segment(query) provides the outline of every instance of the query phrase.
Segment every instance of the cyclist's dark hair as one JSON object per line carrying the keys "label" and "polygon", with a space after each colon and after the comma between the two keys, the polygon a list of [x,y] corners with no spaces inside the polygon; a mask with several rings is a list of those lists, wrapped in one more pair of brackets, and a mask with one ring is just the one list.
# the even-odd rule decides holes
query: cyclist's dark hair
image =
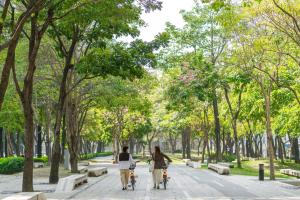
{"label": "cyclist's dark hair", "polygon": [[127,152],[128,148],[128,146],[123,146],[122,150],[123,150],[124,153]]}
{"label": "cyclist's dark hair", "polygon": [[160,154],[161,152],[160,147],[159,146],[155,146],[155,154]]}

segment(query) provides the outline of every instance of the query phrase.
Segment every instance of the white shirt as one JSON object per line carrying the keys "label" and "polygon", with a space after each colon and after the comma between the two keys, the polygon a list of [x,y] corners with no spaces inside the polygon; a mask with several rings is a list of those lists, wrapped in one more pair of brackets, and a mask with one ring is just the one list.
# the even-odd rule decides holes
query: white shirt
{"label": "white shirt", "polygon": [[119,169],[129,169],[131,164],[134,164],[135,163],[130,153],[129,155],[129,160],[127,161],[120,161],[119,159]]}

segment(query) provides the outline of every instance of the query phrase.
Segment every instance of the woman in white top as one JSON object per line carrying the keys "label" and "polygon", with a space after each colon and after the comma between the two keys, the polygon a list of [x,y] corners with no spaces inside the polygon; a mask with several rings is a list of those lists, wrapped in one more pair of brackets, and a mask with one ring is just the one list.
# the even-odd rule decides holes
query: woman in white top
{"label": "woman in white top", "polygon": [[128,146],[124,146],[122,150],[123,150],[122,153],[119,154],[119,166],[121,179],[122,187],[123,187],[122,190],[127,190],[129,175],[129,169],[132,164],[135,164],[134,160],[132,158],[131,154],[130,154],[127,152],[128,148]]}

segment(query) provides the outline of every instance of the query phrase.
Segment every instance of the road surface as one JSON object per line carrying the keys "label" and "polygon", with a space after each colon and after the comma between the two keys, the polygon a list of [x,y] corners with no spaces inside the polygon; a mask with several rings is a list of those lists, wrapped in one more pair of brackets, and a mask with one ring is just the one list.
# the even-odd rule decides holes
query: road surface
{"label": "road surface", "polygon": [[148,170],[148,165],[138,165],[135,171],[135,173],[138,177],[135,191],[130,190],[126,191],[121,191],[121,185],[119,176],[119,172],[116,165],[106,165],[108,168],[108,174],[97,178],[90,178],[89,183],[81,187],[69,194],[64,194],[48,193],[47,195],[48,199],[65,199],[82,200],[86,199],[95,200],[175,200],[201,200],[218,199],[222,200],[233,199],[300,199],[300,188],[277,181],[269,181],[259,182],[257,177],[235,176],[222,176],[208,170],[193,169],[182,165],[171,165],[168,170],[171,178],[168,184],[167,190],[162,189],[158,190],[153,188],[152,177]]}

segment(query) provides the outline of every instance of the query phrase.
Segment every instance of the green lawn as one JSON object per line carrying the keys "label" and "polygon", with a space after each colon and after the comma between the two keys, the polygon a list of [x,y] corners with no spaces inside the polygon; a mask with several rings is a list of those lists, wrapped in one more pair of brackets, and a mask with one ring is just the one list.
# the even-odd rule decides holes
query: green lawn
{"label": "green lawn", "polygon": [[[265,166],[265,178],[269,177],[269,161],[267,160],[252,160],[250,161],[242,161],[242,168],[237,168],[235,163],[235,167],[230,169],[232,175],[237,175],[254,176],[258,177],[258,170],[259,164],[264,164]],[[288,176],[280,173],[280,169],[289,168],[291,169],[300,170],[300,164],[297,164],[292,161],[288,160],[286,160],[284,164],[279,161],[275,161],[275,174],[276,178],[285,178],[285,179],[289,178],[291,179],[296,177],[294,177]],[[182,159],[182,155],[177,153],[178,154],[169,155],[175,164],[176,163],[183,163]],[[192,154],[193,160],[200,160],[200,157],[197,156],[197,154]],[[207,169],[207,166],[202,166],[202,169]]]}
{"label": "green lawn", "polygon": [[[235,163],[235,167],[230,169],[232,175],[237,175],[254,176],[258,177],[258,170],[259,164],[264,164],[265,166],[265,176],[266,178],[269,177],[269,170],[268,168],[269,164],[268,160],[256,160],[254,161],[242,161],[242,168],[237,168],[236,164]],[[275,174],[276,178],[285,178],[285,179],[289,178],[291,179],[296,177],[294,177],[288,176],[280,173],[280,169],[287,168],[295,169],[300,170],[300,164],[296,164],[290,161],[287,161],[283,164],[278,161],[275,161]],[[207,166],[203,166],[202,169],[207,169]]]}

